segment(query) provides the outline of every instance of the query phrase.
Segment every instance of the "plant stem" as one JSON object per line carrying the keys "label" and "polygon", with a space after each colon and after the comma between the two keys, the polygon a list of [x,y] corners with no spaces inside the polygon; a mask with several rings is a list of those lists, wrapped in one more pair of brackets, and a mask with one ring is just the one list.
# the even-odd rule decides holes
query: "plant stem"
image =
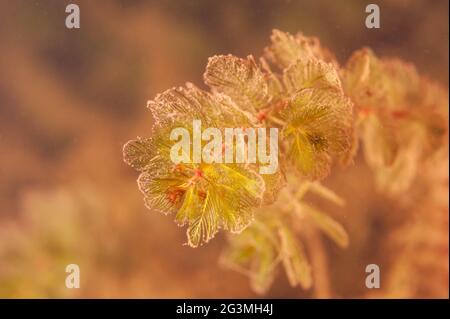
{"label": "plant stem", "polygon": [[306,242],[308,249],[310,255],[313,273],[314,283],[314,294],[316,298],[331,298],[332,296],[329,277],[328,260],[324,245],[323,244],[321,236],[316,227],[313,227],[313,225],[307,225],[310,227],[305,227],[304,230],[306,238]]}

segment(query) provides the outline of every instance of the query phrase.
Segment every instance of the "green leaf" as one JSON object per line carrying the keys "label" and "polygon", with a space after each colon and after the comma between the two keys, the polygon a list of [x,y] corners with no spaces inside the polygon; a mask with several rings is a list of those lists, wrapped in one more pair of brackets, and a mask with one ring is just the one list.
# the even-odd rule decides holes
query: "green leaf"
{"label": "green leaf", "polygon": [[369,49],[365,48],[357,51],[352,55],[347,63],[343,76],[343,81],[346,93],[351,97],[359,108],[367,108],[375,110],[380,109],[387,109],[390,111],[397,111],[404,110],[414,107],[420,107],[424,93],[424,84],[413,65],[404,62],[397,59],[386,58],[380,59]]}
{"label": "green leaf", "polygon": [[301,206],[305,212],[309,215],[318,227],[331,239],[339,246],[342,248],[346,248],[349,243],[349,238],[347,233],[343,227],[340,223],[336,221],[327,214],[309,205],[302,203]]}
{"label": "green leaf", "polygon": [[263,73],[255,62],[252,56],[247,57],[247,59],[243,59],[230,55],[225,55],[210,57],[208,63],[204,77],[205,83],[218,92],[228,95],[241,109],[246,111],[255,112],[260,109],[266,107],[270,99],[268,92],[268,84]]}
{"label": "green leaf", "polygon": [[299,60],[283,71],[283,82],[286,88],[289,93],[296,93],[305,88],[312,88],[325,89],[329,88],[339,90],[341,90],[341,83],[336,69],[332,65],[319,60],[311,59],[307,60]]}
{"label": "green leaf", "polygon": [[394,128],[390,129],[382,123],[376,114],[369,114],[362,123],[361,128],[361,137],[364,144],[364,153],[367,163],[373,168],[377,168],[390,165],[392,164],[398,151],[398,146],[395,139],[395,132]]}
{"label": "green leaf", "polygon": [[253,221],[253,210],[261,204],[264,191],[264,182],[262,178],[254,172],[239,165],[226,164],[210,165],[205,171],[206,178],[208,181],[213,203],[218,203],[222,220],[222,224],[225,229],[235,233],[239,233]]}
{"label": "green leaf", "polygon": [[280,167],[277,172],[273,174],[262,174],[261,176],[264,181],[265,189],[263,199],[265,205],[269,205],[275,202],[278,194],[281,189],[286,186],[286,178]]}
{"label": "green leaf", "polygon": [[253,210],[261,204],[264,190],[264,182],[259,175],[238,165],[212,164],[208,165],[202,165],[194,170],[202,170],[202,176],[189,175],[193,170],[188,166],[181,172],[166,169],[165,174],[161,169],[157,174],[152,171],[141,173],[138,181],[139,187],[144,195],[146,206],[151,209],[156,209],[165,213],[176,212],[176,222],[181,226],[188,224],[187,234],[189,246],[196,247],[207,242],[214,237],[220,227],[234,233],[239,233],[253,221]]}
{"label": "green leaf", "polygon": [[313,37],[305,37],[300,33],[294,36],[286,32],[282,32],[278,30],[273,30],[271,37],[272,44],[265,49],[264,53],[267,59],[278,65],[281,69],[286,68],[297,62],[297,60],[307,61],[311,59],[317,59],[336,64],[334,56],[328,50],[321,47],[319,40]]}
{"label": "green leaf", "polygon": [[305,89],[292,97],[288,107],[278,114],[287,123],[282,132],[287,148],[287,158],[298,170],[300,174],[308,178],[317,179],[325,177],[329,171],[333,156],[340,158],[351,150],[352,132],[353,128],[352,119],[352,103],[340,93],[334,90]]}
{"label": "green leaf", "polygon": [[283,97],[284,92],[284,88],[282,83],[277,74],[273,72],[269,64],[265,58],[261,57],[260,60],[261,67],[264,73],[268,86],[268,94],[272,99],[271,103],[272,102],[279,100]]}
{"label": "green leaf", "polygon": [[375,178],[378,190],[391,196],[396,196],[407,191],[414,181],[421,161],[422,153],[427,143],[426,136],[426,129],[418,123],[412,123],[407,128],[403,128],[405,131],[402,139],[403,143],[396,155],[394,162],[390,165],[377,168],[375,172]]}
{"label": "green leaf", "polygon": [[[189,226],[187,232],[188,240],[188,244],[193,247],[196,247],[202,243],[207,242],[215,236],[218,231],[220,218],[220,202],[213,192],[209,191],[201,204],[192,206],[192,210],[186,212],[191,215],[189,217]],[[198,202],[202,202],[201,201],[197,194]],[[181,209],[179,213],[181,213]]]}
{"label": "green leaf", "polygon": [[152,150],[152,140],[149,138],[142,138],[138,137],[136,140],[132,140],[126,143],[123,148],[123,153],[124,161],[129,165],[139,171],[143,171],[147,166],[155,155],[155,154]]}
{"label": "green leaf", "polygon": [[335,192],[328,188],[324,186],[319,182],[314,182],[309,185],[309,190],[314,193],[315,193],[323,198],[328,200],[332,202],[341,207],[345,205],[345,200],[335,193]]}
{"label": "green leaf", "polygon": [[306,256],[304,249],[300,242],[295,237],[288,228],[283,226],[279,228],[279,234],[281,241],[281,254],[284,268],[290,284],[292,286],[300,285],[304,289],[309,289],[312,285],[312,277],[311,268]]}
{"label": "green leaf", "polygon": [[180,207],[185,191],[183,185],[185,182],[183,178],[178,176],[164,175],[160,175],[151,171],[141,173],[137,181],[140,190],[144,196],[144,201],[147,208],[156,210],[165,214],[177,212]]}
{"label": "green leaf", "polygon": [[224,254],[222,260],[225,266],[243,273],[249,276],[252,289],[259,294],[265,293],[273,282],[277,263],[277,258],[278,244],[274,233],[274,229],[269,225],[272,218],[267,219],[263,217],[254,222],[251,227],[248,228],[239,235],[234,235],[229,237],[229,245]]}
{"label": "green leaf", "polygon": [[181,123],[190,124],[194,120],[201,120],[204,127],[224,127],[228,124],[236,123],[236,118],[242,121],[246,118],[239,111],[231,106],[231,102],[224,97],[219,95],[214,95],[199,89],[191,83],[187,83],[186,87],[179,87],[170,89],[156,96],[154,100],[148,102],[147,106],[151,111],[158,129],[162,127],[175,127],[174,123]]}
{"label": "green leaf", "polygon": [[193,130],[191,119],[202,119],[202,125],[223,128],[223,125],[241,127],[250,126],[247,117],[233,107],[229,97],[220,94],[210,95],[190,85],[186,88],[171,89],[156,98],[151,104],[158,120],[151,139],[138,139],[127,143],[124,148],[124,160],[133,167],[142,172],[138,180],[139,188],[144,195],[146,207],[166,213],[176,213],[175,221],[180,225],[187,225],[188,245],[196,247],[212,239],[220,228],[237,233],[249,225],[253,219],[253,210],[261,205],[265,187],[263,178],[252,170],[258,168],[244,164],[230,164],[182,163],[175,165],[170,159],[170,150],[173,143],[170,139],[170,131],[176,127],[183,127],[189,131]]}
{"label": "green leaf", "polygon": [[314,142],[314,138],[310,141],[310,137],[299,129],[285,130],[286,141],[288,145],[287,159],[294,165],[294,169],[298,170],[302,176],[312,179],[320,179],[328,175],[331,163],[331,159],[328,154],[315,149]]}
{"label": "green leaf", "polygon": [[370,49],[364,48],[353,53],[347,63],[343,73],[343,84],[345,93],[350,96],[355,104],[357,108],[368,108],[379,107],[382,105],[386,105],[387,102],[385,98],[386,84],[381,63]]}

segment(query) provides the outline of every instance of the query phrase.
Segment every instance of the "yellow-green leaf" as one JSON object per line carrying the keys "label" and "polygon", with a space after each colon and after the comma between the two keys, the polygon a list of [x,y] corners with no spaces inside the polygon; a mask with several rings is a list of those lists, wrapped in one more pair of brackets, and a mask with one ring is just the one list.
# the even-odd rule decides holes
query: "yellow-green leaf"
{"label": "yellow-green leaf", "polygon": [[242,109],[246,111],[255,111],[266,106],[270,99],[268,92],[268,84],[263,73],[250,55],[247,59],[243,59],[230,55],[222,56],[215,56],[210,58],[204,76],[205,83],[218,92],[226,94]]}
{"label": "yellow-green leaf", "polygon": [[320,229],[341,248],[346,248],[349,243],[349,238],[347,233],[341,224],[332,218],[327,214],[309,205],[302,203],[301,206],[303,209],[311,218]]}
{"label": "yellow-green leaf", "polygon": [[312,58],[318,59],[336,64],[334,57],[329,51],[321,46],[319,40],[313,37],[306,37],[300,33],[294,36],[286,32],[282,32],[278,30],[273,30],[271,37],[271,45],[265,49],[265,55],[269,60],[278,65],[282,69],[290,66],[299,60],[307,61]]}
{"label": "yellow-green leaf", "polygon": [[305,89],[292,97],[288,107],[278,114],[287,123],[282,132],[287,146],[287,155],[288,159],[299,171],[304,176],[313,179],[319,179],[326,176],[330,168],[333,156],[340,157],[350,151],[351,147],[353,123],[352,122],[352,107],[351,102],[340,93],[335,90]]}
{"label": "yellow-green leaf", "polygon": [[341,90],[341,83],[337,72],[333,65],[314,59],[307,60],[299,60],[283,71],[283,82],[286,88],[289,93],[296,93],[305,88],[314,88],[325,89],[329,88],[334,89]]}
{"label": "yellow-green leaf", "polygon": [[279,234],[281,241],[281,252],[283,265],[290,284],[292,286],[300,285],[304,289],[309,289],[312,284],[312,277],[311,268],[302,245],[295,237],[288,228],[283,226],[279,228]]}

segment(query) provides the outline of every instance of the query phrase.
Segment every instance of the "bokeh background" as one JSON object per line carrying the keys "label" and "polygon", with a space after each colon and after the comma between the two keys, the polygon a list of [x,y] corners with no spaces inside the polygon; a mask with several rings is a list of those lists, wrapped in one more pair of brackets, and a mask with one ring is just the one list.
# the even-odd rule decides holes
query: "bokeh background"
{"label": "bokeh background", "polygon": [[[150,136],[152,119],[145,103],[159,92],[189,81],[203,88],[202,76],[208,57],[216,54],[261,55],[273,28],[316,36],[344,63],[354,49],[369,46],[380,56],[395,56],[415,64],[419,72],[448,87],[449,46],[448,1],[404,0],[376,1],[381,7],[381,29],[365,29],[365,6],[374,1],[292,0],[192,1],[142,1],[132,0],[62,1],[0,0],[0,297],[258,297],[251,291],[246,277],[220,266],[218,261],[225,244],[225,236],[220,235],[208,245],[195,249],[185,246],[185,232],[173,223],[173,218],[146,210],[136,184],[137,174],[122,162],[122,146],[127,140],[140,136]],[[366,264],[379,263],[382,274],[390,272],[388,240],[405,215],[396,213],[397,200],[375,193],[371,172],[357,160],[354,166],[335,172],[326,180],[326,184],[347,199],[347,207],[338,211],[350,235],[352,245],[345,251],[330,245],[326,247],[330,260],[332,285],[336,297],[365,297],[368,293],[364,285]],[[283,274],[279,274],[275,284],[265,297],[312,297],[311,292],[290,288]],[[71,2],[79,4],[81,11],[81,30],[65,29],[65,6]],[[65,265],[77,263],[81,269],[81,289],[65,288]],[[429,278],[440,287],[439,293],[423,291],[418,297],[448,297],[448,258],[447,277]],[[448,170],[442,177],[448,185]],[[444,223],[448,233],[448,219]]]}

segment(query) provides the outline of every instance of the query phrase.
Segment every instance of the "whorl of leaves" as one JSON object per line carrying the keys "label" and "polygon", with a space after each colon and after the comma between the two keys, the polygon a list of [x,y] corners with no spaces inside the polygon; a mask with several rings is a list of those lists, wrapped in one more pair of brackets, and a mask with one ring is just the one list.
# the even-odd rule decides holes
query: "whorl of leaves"
{"label": "whorl of leaves", "polygon": [[[448,131],[448,93],[439,86],[418,75],[414,67],[396,59],[377,58],[370,49],[365,48],[354,53],[342,69],[334,57],[317,39],[274,30],[263,57],[256,59],[252,56],[241,58],[231,55],[217,55],[209,59],[203,79],[210,88],[209,92],[200,89],[189,83],[184,87],[168,89],[147,103],[155,121],[151,138],[138,138],[127,143],[123,148],[124,161],[141,173],[137,182],[148,208],[174,214],[177,225],[187,225],[188,245],[196,247],[211,240],[221,228],[241,235],[232,237],[223,259],[227,265],[248,275],[254,290],[263,293],[271,286],[278,264],[282,265],[291,285],[308,289],[312,284],[312,270],[303,247],[293,226],[304,218],[343,249],[349,245],[349,238],[343,226],[321,210],[302,202],[301,198],[307,190],[339,205],[344,201],[317,181],[328,175],[334,162],[349,163],[355,155],[361,139],[366,160],[375,172],[375,179],[380,189],[391,194],[403,193],[413,183],[419,164],[444,147]],[[225,164],[188,163],[174,164],[170,159],[170,133],[173,128],[184,127],[192,134],[192,120],[201,120],[204,127],[227,128],[275,127],[279,129],[279,171],[270,175],[260,175],[258,169],[261,163]]]}
{"label": "whorl of leaves", "polygon": [[379,58],[367,47],[356,52],[351,56],[342,72],[343,83],[345,92],[354,102],[357,113],[358,133],[362,142],[366,161],[374,169],[378,188],[388,194],[397,195],[405,191],[412,185],[418,168],[418,164],[432,158],[432,154],[446,146],[445,138],[448,134],[448,93],[436,84],[418,74],[413,65],[391,58]]}

